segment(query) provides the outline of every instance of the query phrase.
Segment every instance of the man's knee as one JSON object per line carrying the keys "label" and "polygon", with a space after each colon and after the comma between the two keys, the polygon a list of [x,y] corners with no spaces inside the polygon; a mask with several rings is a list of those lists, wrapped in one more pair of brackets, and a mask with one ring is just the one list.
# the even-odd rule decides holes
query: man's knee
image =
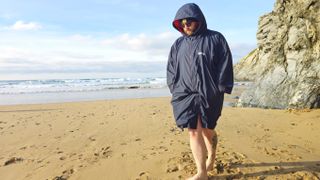
{"label": "man's knee", "polygon": [[202,132],[203,132],[203,135],[209,138],[213,136],[214,134],[214,130],[206,128],[204,128]]}
{"label": "man's knee", "polygon": [[191,137],[197,137],[201,135],[201,131],[200,131],[197,129],[193,129],[189,128],[188,130],[190,138]]}

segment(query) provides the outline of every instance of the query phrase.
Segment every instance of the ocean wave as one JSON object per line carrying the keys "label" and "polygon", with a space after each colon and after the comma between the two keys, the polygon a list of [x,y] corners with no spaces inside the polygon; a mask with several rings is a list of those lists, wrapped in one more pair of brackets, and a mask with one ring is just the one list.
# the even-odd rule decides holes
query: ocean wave
{"label": "ocean wave", "polygon": [[[156,77],[154,78],[111,78],[89,79],[60,79],[38,80],[16,80],[0,81],[0,94],[4,95],[19,94],[25,94],[48,93],[52,93],[75,92],[83,92],[104,91],[118,89],[144,89],[149,88],[153,89],[158,88],[166,88],[166,77]],[[235,82],[235,86],[248,86],[252,85],[252,82]]]}
{"label": "ocean wave", "polygon": [[17,94],[40,93],[48,93],[71,92],[81,92],[98,91],[102,91],[114,89],[125,89],[148,88],[162,88],[166,87],[166,78],[162,77],[155,78],[112,78],[90,79],[66,79],[34,80],[18,80],[0,81],[0,94]]}

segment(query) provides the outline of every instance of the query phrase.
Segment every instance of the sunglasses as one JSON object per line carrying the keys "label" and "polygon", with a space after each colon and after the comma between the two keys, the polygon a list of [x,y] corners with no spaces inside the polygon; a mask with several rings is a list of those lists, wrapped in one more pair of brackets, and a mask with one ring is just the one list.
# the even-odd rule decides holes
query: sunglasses
{"label": "sunglasses", "polygon": [[193,22],[197,22],[197,20],[189,18],[185,19],[182,19],[180,22],[181,27],[186,27],[184,26],[189,27],[190,27],[192,23]]}

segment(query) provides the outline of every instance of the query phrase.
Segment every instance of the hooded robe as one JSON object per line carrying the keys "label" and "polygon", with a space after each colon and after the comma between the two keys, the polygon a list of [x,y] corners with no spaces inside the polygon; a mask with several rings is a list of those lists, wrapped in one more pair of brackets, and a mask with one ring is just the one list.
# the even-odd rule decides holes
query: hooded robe
{"label": "hooded robe", "polygon": [[[177,12],[173,22],[174,28],[181,32],[182,36],[177,39],[172,46],[169,54],[167,66],[167,84],[172,95],[171,103],[173,108],[173,113],[178,127],[182,128],[189,128],[196,129],[198,116],[200,117],[202,126],[204,128],[214,129],[221,112],[223,104],[224,93],[231,94],[233,86],[233,77],[232,56],[228,45],[223,35],[219,32],[208,29],[204,15],[198,6],[193,3],[189,3],[182,6]],[[181,20],[187,18],[193,18],[200,22],[199,27],[196,32],[189,36],[184,33],[180,23]]]}

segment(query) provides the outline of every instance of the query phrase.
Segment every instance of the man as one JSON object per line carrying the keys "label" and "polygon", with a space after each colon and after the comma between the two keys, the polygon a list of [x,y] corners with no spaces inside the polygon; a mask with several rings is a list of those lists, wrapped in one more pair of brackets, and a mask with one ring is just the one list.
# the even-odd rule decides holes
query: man
{"label": "man", "polygon": [[215,129],[217,121],[221,114],[224,96],[224,93],[231,93],[233,86],[233,79],[232,56],[228,45],[223,35],[218,32],[207,29],[205,17],[199,7],[193,3],[189,3],[182,6],[177,12],[173,22],[173,27],[183,34],[173,44],[169,55],[167,67],[167,83],[172,95],[172,100],[171,102],[177,126],[181,128],[188,128],[190,139],[190,145],[197,169],[197,174],[189,179],[208,179],[207,172],[213,169],[213,163],[215,159],[217,140],[217,135]]}

